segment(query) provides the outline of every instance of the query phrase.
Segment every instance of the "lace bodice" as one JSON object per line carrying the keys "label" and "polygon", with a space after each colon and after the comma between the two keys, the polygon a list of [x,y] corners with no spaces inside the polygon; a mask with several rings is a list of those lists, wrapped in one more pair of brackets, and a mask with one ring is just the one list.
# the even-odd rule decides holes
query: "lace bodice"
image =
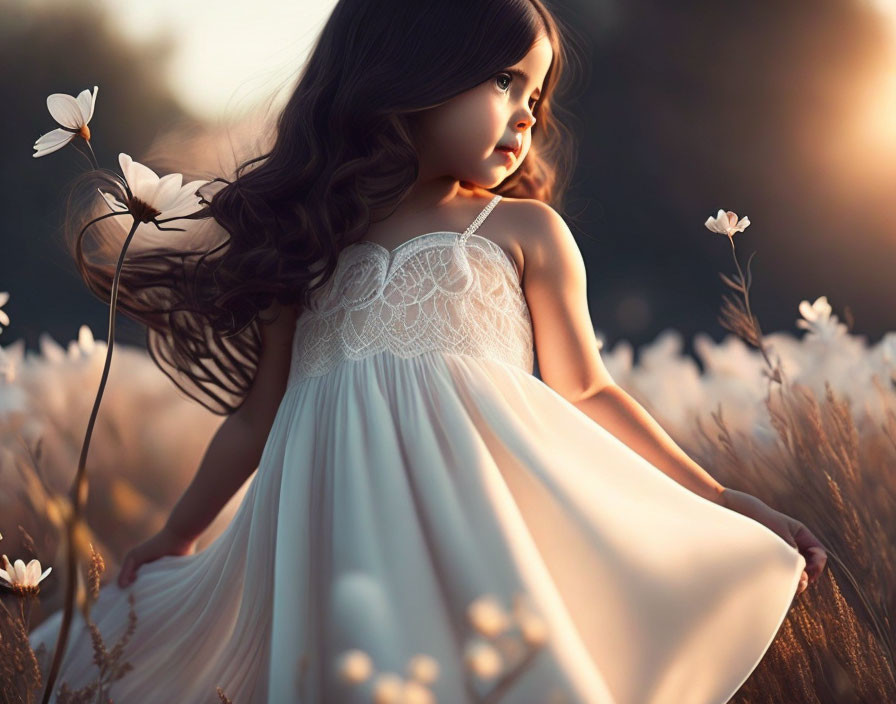
{"label": "lace bodice", "polygon": [[320,376],[345,360],[356,360],[386,349],[405,359],[433,350],[477,356],[508,362],[532,373],[534,362],[532,323],[515,265],[501,246],[473,232],[502,197],[496,195],[464,233],[441,231],[421,234],[390,250],[375,242],[361,241],[343,248],[331,279],[316,293],[311,305],[298,316],[288,387],[305,377]]}

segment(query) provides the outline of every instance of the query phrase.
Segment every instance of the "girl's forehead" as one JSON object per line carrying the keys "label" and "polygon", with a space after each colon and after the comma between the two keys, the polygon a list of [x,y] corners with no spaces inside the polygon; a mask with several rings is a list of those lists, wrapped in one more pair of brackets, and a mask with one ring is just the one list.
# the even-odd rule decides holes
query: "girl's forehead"
{"label": "girl's forehead", "polygon": [[553,50],[550,41],[546,35],[541,34],[525,56],[518,62],[510,67],[521,79],[534,83],[542,81],[549,67],[553,58]]}

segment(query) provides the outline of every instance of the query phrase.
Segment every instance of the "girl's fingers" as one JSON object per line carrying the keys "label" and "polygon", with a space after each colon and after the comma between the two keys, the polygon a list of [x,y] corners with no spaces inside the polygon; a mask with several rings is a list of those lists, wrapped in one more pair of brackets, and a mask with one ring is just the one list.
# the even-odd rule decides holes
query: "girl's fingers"
{"label": "girl's fingers", "polygon": [[810,574],[812,580],[816,579],[820,575],[823,570],[827,560],[827,555],[823,548],[817,547],[811,547],[808,549],[809,555],[809,559],[807,562],[807,570]]}
{"label": "girl's fingers", "polygon": [[807,563],[806,567],[810,580],[813,581],[819,576],[823,569],[827,559],[826,552],[823,545],[811,531],[803,523],[798,523],[792,534],[798,548],[806,558]]}

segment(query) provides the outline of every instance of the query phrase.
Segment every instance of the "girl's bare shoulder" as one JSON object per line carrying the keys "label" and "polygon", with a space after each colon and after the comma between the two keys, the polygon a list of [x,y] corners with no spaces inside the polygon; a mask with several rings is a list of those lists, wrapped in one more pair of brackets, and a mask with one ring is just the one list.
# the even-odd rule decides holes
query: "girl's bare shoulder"
{"label": "girl's bare shoulder", "polygon": [[544,232],[557,227],[557,219],[562,217],[549,205],[536,199],[506,197],[505,195],[479,228],[478,233],[492,240],[507,251],[516,264],[521,281],[524,275],[527,257],[536,253],[544,244]]}

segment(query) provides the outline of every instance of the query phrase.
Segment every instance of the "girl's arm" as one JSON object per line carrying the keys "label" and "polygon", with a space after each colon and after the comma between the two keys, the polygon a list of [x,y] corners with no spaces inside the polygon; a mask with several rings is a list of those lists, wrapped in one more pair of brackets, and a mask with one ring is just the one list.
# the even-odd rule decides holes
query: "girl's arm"
{"label": "girl's arm", "polygon": [[723,487],[685,453],[635,399],[615,383],[602,361],[588,308],[586,290],[586,271],[580,250],[563,218],[551,206],[536,200],[523,200],[516,203],[518,224],[524,256],[523,287],[532,318],[539,369],[542,379],[557,392],[659,469],[689,489],[709,500],[720,503]]}
{"label": "girl's arm", "polygon": [[685,453],[649,413],[631,395],[614,383],[596,393],[573,402],[577,407],[659,469],[685,487],[705,498],[724,505],[721,495],[725,488]]}
{"label": "girl's arm", "polygon": [[245,423],[236,413],[227,417],[213,436],[192,482],[178,501],[168,519],[165,528],[183,541],[195,541],[208,526],[227,502],[257,467],[266,439],[258,429]]}
{"label": "girl's arm", "polygon": [[234,414],[224,421],[213,438],[196,475],[166,524],[160,531],[142,543],[130,549],[123,557],[117,581],[120,588],[125,588],[135,581],[140,566],[166,556],[188,555],[195,549],[195,541],[256,465],[259,453],[257,431],[252,430]]}
{"label": "girl's arm", "polygon": [[277,318],[268,324],[261,323],[262,346],[255,379],[242,405],[220,425],[209,445],[193,480],[174,508],[166,524],[166,529],[183,540],[195,540],[207,527],[227,502],[257,467],[285,389],[290,367],[292,343],[299,310],[297,306],[284,306],[276,303],[264,313],[266,320],[272,311],[278,313]]}

